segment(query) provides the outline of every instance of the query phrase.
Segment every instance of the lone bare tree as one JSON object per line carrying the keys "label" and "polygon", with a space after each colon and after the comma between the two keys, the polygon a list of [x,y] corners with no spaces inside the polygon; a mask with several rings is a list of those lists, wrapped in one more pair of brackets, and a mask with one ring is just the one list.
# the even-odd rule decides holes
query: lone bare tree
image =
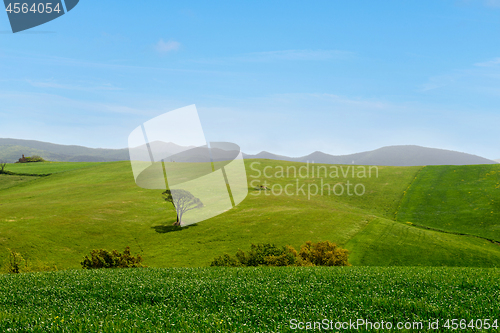
{"label": "lone bare tree", "polygon": [[177,216],[177,221],[173,224],[176,226],[180,226],[182,223],[182,217],[185,212],[195,209],[203,208],[203,204],[201,201],[188,191],[180,189],[176,190],[167,190],[162,193],[165,201],[172,203],[172,204],[176,210]]}
{"label": "lone bare tree", "polygon": [[1,159],[0,162],[0,174],[3,173],[4,173],[4,169],[5,169],[7,163],[2,161]]}

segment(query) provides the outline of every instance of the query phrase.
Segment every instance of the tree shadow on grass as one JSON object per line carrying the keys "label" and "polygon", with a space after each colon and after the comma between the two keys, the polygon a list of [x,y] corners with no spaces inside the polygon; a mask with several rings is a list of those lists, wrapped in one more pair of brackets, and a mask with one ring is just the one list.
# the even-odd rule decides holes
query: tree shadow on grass
{"label": "tree shadow on grass", "polygon": [[184,230],[189,228],[197,226],[196,224],[191,224],[193,225],[183,226],[185,227],[180,226],[168,225],[159,225],[151,227],[153,229],[157,232],[160,233],[166,233]]}

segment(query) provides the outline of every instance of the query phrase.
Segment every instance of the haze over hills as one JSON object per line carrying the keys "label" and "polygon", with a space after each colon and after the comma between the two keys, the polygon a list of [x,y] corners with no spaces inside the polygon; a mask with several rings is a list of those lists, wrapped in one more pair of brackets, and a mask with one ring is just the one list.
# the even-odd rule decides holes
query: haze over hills
{"label": "haze over hills", "polygon": [[26,156],[38,155],[49,161],[68,162],[101,162],[129,160],[128,149],[111,149],[91,148],[74,145],[62,145],[32,140],[28,140],[4,138],[0,138],[0,160],[11,163],[17,161],[23,154]]}
{"label": "haze over hills", "polygon": [[495,164],[500,162],[491,160],[478,156],[470,154],[442,149],[430,148],[413,145],[401,145],[384,147],[371,151],[364,152],[346,155],[340,155],[336,156],[317,151],[306,156],[294,158],[274,154],[264,151],[255,155],[248,155],[244,154],[244,158],[257,158],[289,161],[296,162],[303,162],[331,164],[381,165],[394,166],[444,165],[464,165],[487,164]]}
{"label": "haze over hills", "polygon": [[[153,157],[157,162],[173,155],[179,154],[190,149],[195,148],[194,146],[183,146],[177,145],[171,142],[166,143],[159,141],[154,141],[149,143],[149,147],[146,145],[141,145],[133,148],[131,153],[133,160],[150,161],[151,159],[149,149],[153,152],[154,152]],[[126,151],[126,158],[123,160],[128,160],[130,155],[128,154],[130,153],[129,149],[125,149]]]}
{"label": "haze over hills", "polygon": [[[389,146],[370,151],[346,155],[332,155],[317,151],[302,157],[289,157],[274,154],[264,151],[255,155],[243,154],[244,158],[253,158],[277,160],[296,162],[309,162],[329,164],[385,165],[390,166],[446,165],[497,164],[500,160],[491,160],[475,155],[454,151],[410,145],[404,146]],[[0,138],[0,160],[11,163],[17,161],[23,154],[27,156],[38,155],[49,161],[72,162],[101,162],[129,160],[129,152],[127,148],[115,149],[91,148],[73,145],[62,145],[32,140]],[[182,147],[174,144],[154,141],[150,144],[151,148],[165,156],[175,155],[191,147]],[[146,154],[147,147],[136,147]]]}

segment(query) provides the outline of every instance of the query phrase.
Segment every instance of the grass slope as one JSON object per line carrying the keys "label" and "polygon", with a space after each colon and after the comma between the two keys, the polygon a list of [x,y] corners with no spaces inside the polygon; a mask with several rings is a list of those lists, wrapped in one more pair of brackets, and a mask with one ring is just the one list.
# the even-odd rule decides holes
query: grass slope
{"label": "grass slope", "polygon": [[24,176],[12,175],[0,174],[0,190],[1,190],[16,186],[20,184],[34,180],[40,177],[32,176]]}
{"label": "grass slope", "polygon": [[[439,320],[439,332],[453,332],[445,327],[447,319],[463,319],[466,324],[476,325],[478,318],[498,327],[500,287],[500,271],[496,269],[446,268],[372,268],[358,267],[312,268],[260,268],[139,269],[117,270],[70,271],[0,276],[0,330],[15,332],[276,332],[292,332],[298,330],[291,327],[292,318],[305,323],[322,321],[345,322],[361,319],[372,322],[391,322],[395,331],[398,323],[410,322],[414,332],[428,331],[428,322]],[[375,332],[360,324],[354,332]],[[332,327],[331,331],[347,331]],[[478,330],[468,327],[472,332]]]}
{"label": "grass slope", "polygon": [[346,244],[346,248],[351,251],[350,261],[352,265],[367,266],[451,266],[474,267],[500,267],[500,253],[498,245],[483,239],[469,236],[462,236],[417,228],[408,224],[404,224],[384,219],[376,219]]}
{"label": "grass slope", "polygon": [[479,165],[475,166],[427,166],[420,172],[403,199],[396,220],[404,222],[410,221],[416,224],[450,232],[474,235],[485,238],[500,241],[500,165]]}
{"label": "grass slope", "polygon": [[[240,205],[220,215],[181,230],[176,230],[170,226],[175,220],[175,213],[171,205],[164,202],[160,190],[148,190],[140,188],[134,182],[129,162],[93,163],[35,163],[27,165],[12,165],[12,171],[21,173],[22,168],[30,168],[30,172],[54,173],[35,181],[0,190],[0,260],[7,261],[7,247],[21,252],[28,262],[42,261],[47,265],[55,265],[59,268],[78,268],[82,258],[94,248],[119,249],[130,246],[133,253],[140,253],[144,258],[145,264],[153,267],[206,266],[216,256],[226,253],[234,254],[239,248],[247,250],[251,243],[271,242],[280,245],[290,244],[297,248],[306,241],[329,240],[348,247],[352,252],[352,262],[356,265],[421,265],[431,249],[442,249],[427,263],[431,265],[466,266],[498,266],[500,248],[487,245],[481,246],[475,238],[439,235],[441,240],[436,240],[434,232],[403,226],[386,218],[392,218],[405,190],[421,167],[378,167],[378,177],[362,177],[357,166],[354,175],[345,165],[335,178],[334,166],[328,166],[328,177],[323,173],[295,178],[291,168],[306,167],[304,163],[264,160],[245,160],[249,183],[249,195]],[[307,190],[320,189],[321,181],[332,186],[339,183],[346,188],[348,180],[351,184],[363,184],[366,193],[362,196],[328,193],[308,195]],[[267,191],[254,190],[253,186],[265,183],[272,189]],[[288,184],[291,195],[275,195]],[[280,167],[290,168],[289,175],[279,173]],[[413,235],[418,235],[418,243],[413,239]],[[390,233],[387,225],[392,225]]]}
{"label": "grass slope", "polygon": [[101,164],[104,162],[35,162],[33,163],[17,163],[7,164],[5,170],[7,171],[11,171],[15,173],[36,174],[49,174],[56,173],[85,168]]}

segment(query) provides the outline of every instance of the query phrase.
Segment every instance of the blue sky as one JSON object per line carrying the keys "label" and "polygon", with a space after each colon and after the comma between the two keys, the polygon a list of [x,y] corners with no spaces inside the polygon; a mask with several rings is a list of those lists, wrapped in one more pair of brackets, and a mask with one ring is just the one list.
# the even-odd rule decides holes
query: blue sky
{"label": "blue sky", "polygon": [[0,136],[106,148],[126,148],[128,135],[135,127],[162,113],[196,103],[207,140],[239,143],[245,153],[256,153],[263,150],[293,156],[302,156],[317,150],[333,154],[344,154],[370,150],[389,145],[411,144],[462,151],[490,158],[500,158],[500,0],[437,1],[222,1],[209,3],[205,1],[100,1],[82,0],[72,11],[53,21],[25,32],[12,34],[6,13],[0,15]]}

